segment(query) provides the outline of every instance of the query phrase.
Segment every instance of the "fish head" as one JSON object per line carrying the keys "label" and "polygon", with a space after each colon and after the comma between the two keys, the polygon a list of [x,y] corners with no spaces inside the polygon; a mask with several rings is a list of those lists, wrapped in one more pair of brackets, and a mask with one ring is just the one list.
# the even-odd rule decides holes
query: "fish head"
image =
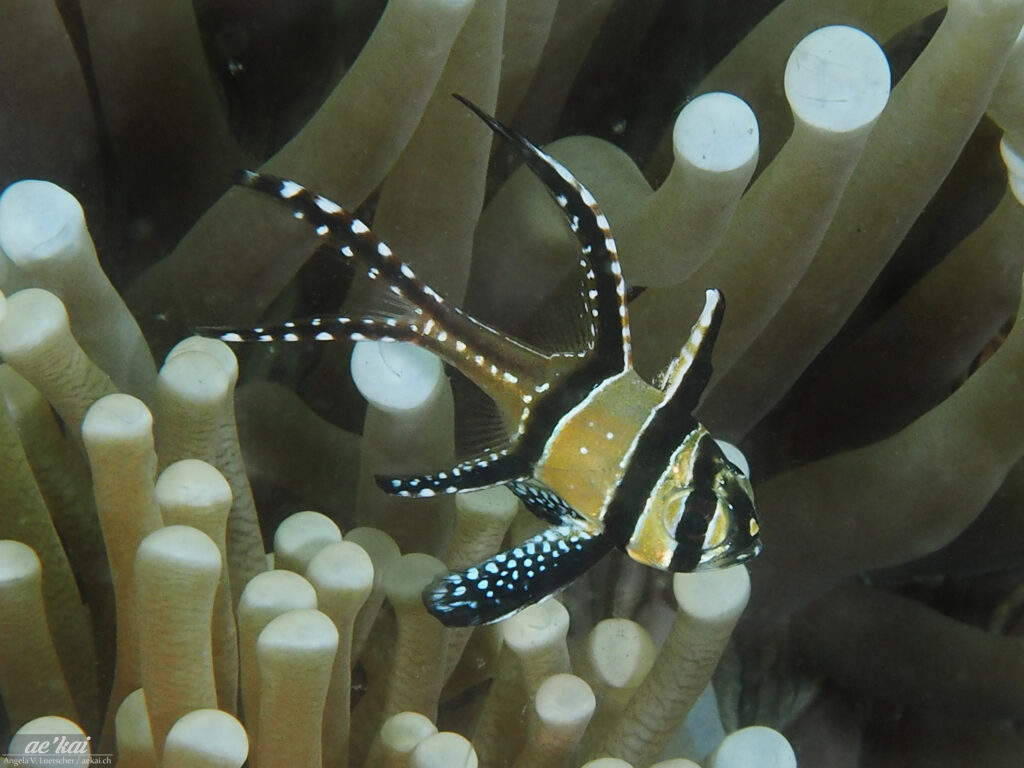
{"label": "fish head", "polygon": [[699,425],[674,453],[644,505],[626,549],[632,558],[650,566],[673,572],[684,572],[717,569],[742,563],[755,557],[762,549],[751,483],[739,466],[728,458],[721,446]]}

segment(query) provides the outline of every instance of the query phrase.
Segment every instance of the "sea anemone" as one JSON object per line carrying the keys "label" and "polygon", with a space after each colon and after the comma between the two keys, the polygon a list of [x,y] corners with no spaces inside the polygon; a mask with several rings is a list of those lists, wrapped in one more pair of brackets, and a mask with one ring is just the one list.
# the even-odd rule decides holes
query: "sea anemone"
{"label": "sea anemone", "polygon": [[[1019,504],[1022,494],[1024,332],[1018,328],[1024,219],[1024,4],[1021,0],[789,1],[719,21],[698,3],[394,1],[234,7],[211,4],[18,2],[5,11],[0,59],[5,91],[0,209],[0,456],[0,689],[9,733],[94,734],[92,752],[114,751],[132,765],[249,765],[492,766],[685,766],[682,756],[725,767],[774,747],[808,765],[851,766],[968,755],[980,765],[1021,754]],[[497,434],[490,411],[461,379],[397,346],[284,344],[240,351],[189,335],[196,325],[251,323],[382,304],[365,275],[346,272],[293,217],[230,185],[231,173],[248,166],[294,178],[354,210],[438,291],[493,325],[544,344],[574,341],[577,247],[541,186],[508,158],[451,95],[456,91],[543,144],[591,189],[616,233],[629,286],[637,370],[652,379],[680,349],[707,287],[722,288],[729,303],[700,420],[747,455],[766,549],[750,569],[666,576],[614,555],[566,592],[494,627],[445,630],[419,600],[424,583],[537,531],[506,489],[426,500],[393,499],[377,490],[373,475],[429,471]]]}

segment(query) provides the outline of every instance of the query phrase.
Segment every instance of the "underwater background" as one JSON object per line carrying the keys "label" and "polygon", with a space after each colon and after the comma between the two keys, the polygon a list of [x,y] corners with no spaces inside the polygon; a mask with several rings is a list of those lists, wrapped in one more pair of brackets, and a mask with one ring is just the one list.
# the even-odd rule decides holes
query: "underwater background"
{"label": "underwater background", "polygon": [[[788,0],[781,3],[672,0],[412,0],[327,2],[13,0],[0,11],[0,318],[0,540],[0,679],[5,743],[28,722],[52,714],[39,733],[82,726],[94,750],[133,765],[322,765],[480,765],[642,767],[756,765],[770,753],[804,766],[1021,765],[1024,673],[1021,504],[1024,499],[1024,333],[1017,328],[1024,242],[1024,4],[1022,0]],[[740,571],[675,576],[643,568],[616,552],[557,598],[478,631],[444,629],[422,609],[420,589],[446,567],[461,568],[536,533],[538,524],[502,489],[456,498],[394,499],[377,490],[372,475],[432,471],[495,440],[502,428],[491,407],[460,377],[426,379],[421,404],[399,411],[356,390],[349,341],[230,347],[190,335],[197,326],[271,323],[319,313],[388,309],[386,292],[324,251],[301,221],[232,183],[244,167],[292,178],[353,210],[439,293],[495,327],[549,347],[577,341],[578,245],[547,193],[450,93],[462,94],[550,151],[591,190],[617,239],[629,292],[636,369],[652,382],[686,342],[707,288],[721,288],[729,303],[699,419],[747,458],[765,551]],[[833,32],[792,53],[811,32],[834,24],[858,28]],[[740,97],[719,103],[697,98],[715,91]],[[214,742],[229,758],[202,754]]]}

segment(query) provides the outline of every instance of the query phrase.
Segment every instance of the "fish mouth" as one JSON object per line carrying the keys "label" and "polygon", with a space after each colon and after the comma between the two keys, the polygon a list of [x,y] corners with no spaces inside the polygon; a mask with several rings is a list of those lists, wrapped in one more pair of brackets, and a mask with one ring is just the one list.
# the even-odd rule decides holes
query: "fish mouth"
{"label": "fish mouth", "polygon": [[698,565],[694,570],[699,571],[720,569],[746,563],[759,555],[764,547],[760,538],[754,538],[741,547],[735,545],[707,551],[703,554]]}

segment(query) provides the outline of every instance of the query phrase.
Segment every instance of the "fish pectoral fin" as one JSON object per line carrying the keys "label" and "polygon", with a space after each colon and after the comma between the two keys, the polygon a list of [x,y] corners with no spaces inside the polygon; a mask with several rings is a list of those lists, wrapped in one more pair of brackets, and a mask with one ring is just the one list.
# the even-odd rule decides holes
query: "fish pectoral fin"
{"label": "fish pectoral fin", "polygon": [[409,320],[378,316],[359,317],[345,314],[321,316],[281,323],[253,326],[206,326],[195,329],[196,335],[219,339],[228,343],[320,342],[344,339],[406,341],[422,344],[422,340],[413,323]]}
{"label": "fish pectoral fin", "polygon": [[425,497],[484,489],[523,478],[530,473],[529,464],[512,447],[504,449],[485,452],[464,461],[448,469],[428,474],[400,476],[377,475],[375,479],[378,485],[386,493],[406,497]]}
{"label": "fish pectoral fin", "polygon": [[570,505],[558,494],[542,483],[532,478],[512,481],[508,485],[509,489],[519,498],[530,512],[540,519],[554,525],[573,524],[587,519]]}
{"label": "fish pectoral fin", "polygon": [[560,525],[551,528],[513,548],[497,554],[476,566],[440,577],[423,589],[423,599],[428,611],[444,624],[451,627],[489,624],[503,619],[562,590],[591,567],[613,548],[605,534],[590,534],[573,525]]}

